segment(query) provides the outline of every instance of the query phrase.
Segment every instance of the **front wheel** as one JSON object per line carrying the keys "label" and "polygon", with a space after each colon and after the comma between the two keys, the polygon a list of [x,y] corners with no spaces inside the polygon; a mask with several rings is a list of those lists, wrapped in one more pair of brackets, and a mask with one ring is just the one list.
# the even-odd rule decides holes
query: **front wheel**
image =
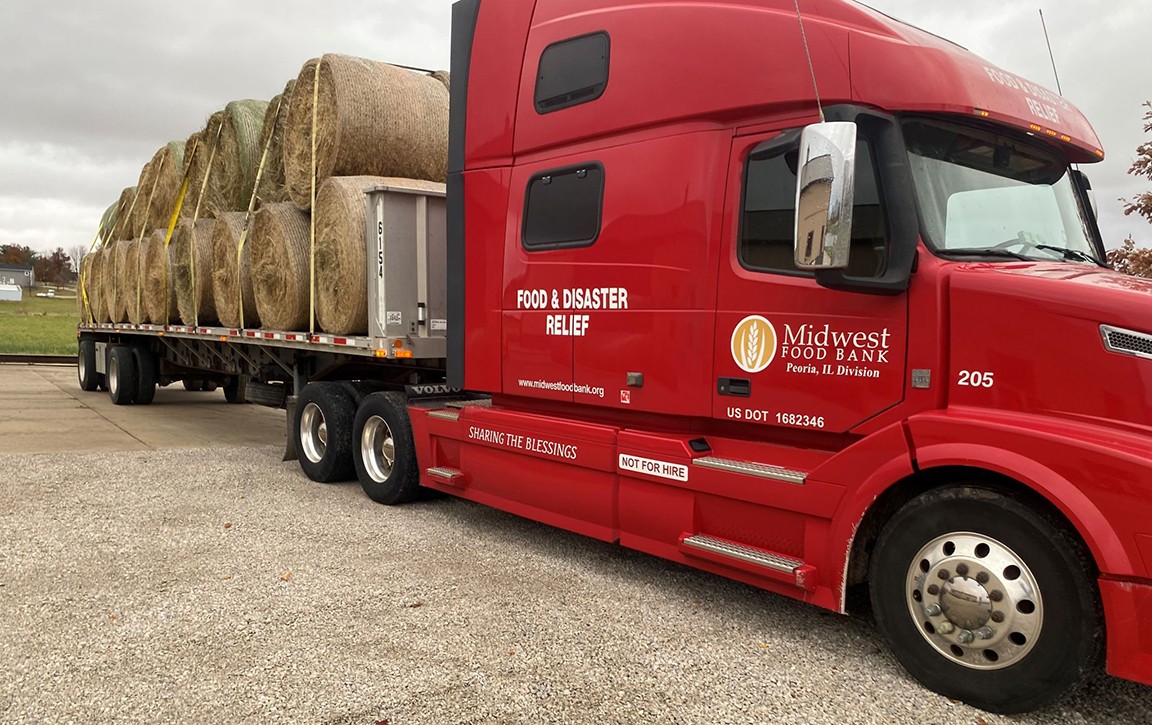
{"label": "front wheel", "polygon": [[1017,713],[1037,709],[1062,699],[1099,667],[1103,651],[1102,615],[1090,560],[1082,544],[1060,523],[1014,498],[980,486],[956,486],[931,491],[906,504],[889,522],[879,538],[873,556],[871,578],[873,608],[879,628],[902,665],[924,685],[940,693],[992,712]]}
{"label": "front wheel", "polygon": [[375,502],[391,505],[412,501],[419,496],[419,470],[416,462],[415,447],[404,395],[396,392],[378,392],[365,396],[355,416],[353,457],[358,478],[366,494]]}

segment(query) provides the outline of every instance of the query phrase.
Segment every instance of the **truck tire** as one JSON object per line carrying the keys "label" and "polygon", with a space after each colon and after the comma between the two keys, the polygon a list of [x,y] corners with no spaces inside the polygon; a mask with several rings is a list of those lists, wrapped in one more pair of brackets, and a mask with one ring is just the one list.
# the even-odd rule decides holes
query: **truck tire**
{"label": "truck tire", "polygon": [[100,376],[96,368],[96,350],[95,341],[88,339],[81,339],[78,344],[77,367],[80,389],[89,392],[96,391],[100,384]]}
{"label": "truck tire", "polygon": [[198,392],[203,390],[204,386],[204,380],[197,378],[185,378],[182,382],[184,389],[191,392]]}
{"label": "truck tire", "polygon": [[871,597],[877,625],[899,661],[913,677],[932,690],[990,712],[1010,714],[1035,710],[1060,700],[1101,667],[1104,642],[1101,606],[1091,559],[1078,538],[1062,523],[1015,498],[977,484],[932,490],[906,504],[889,521],[877,541],[871,565]]}
{"label": "truck tire", "polygon": [[315,382],[306,385],[298,398],[293,429],[298,460],[303,471],[311,480],[323,483],[350,480],[355,468],[352,459],[352,437],[355,403],[340,382]]}
{"label": "truck tire", "polygon": [[133,402],[138,405],[147,405],[152,403],[156,393],[158,377],[158,366],[155,354],[145,346],[136,346],[132,348],[137,372],[137,391]]}
{"label": "truck tire", "polygon": [[406,396],[397,392],[378,392],[365,396],[355,417],[353,455],[357,476],[366,494],[377,503],[393,505],[412,501],[420,495],[419,476],[411,425],[406,406]]}
{"label": "truck tire", "polygon": [[204,380],[201,389],[205,392],[212,392],[218,389],[218,384],[213,380]]}
{"label": "truck tire", "polygon": [[137,393],[138,381],[135,359],[132,347],[119,345],[111,348],[109,355],[107,371],[107,383],[110,397],[114,405],[127,405],[133,402]]}
{"label": "truck tire", "polygon": [[243,404],[248,402],[247,397],[247,386],[248,380],[247,376],[239,375],[235,375],[230,377],[223,388],[226,401],[231,404]]}

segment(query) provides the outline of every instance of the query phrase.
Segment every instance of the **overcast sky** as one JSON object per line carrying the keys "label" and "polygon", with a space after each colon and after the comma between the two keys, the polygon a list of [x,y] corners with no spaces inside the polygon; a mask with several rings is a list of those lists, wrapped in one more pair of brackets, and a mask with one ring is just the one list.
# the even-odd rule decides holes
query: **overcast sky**
{"label": "overcast sky", "polygon": [[[89,0],[0,0],[0,58],[6,75],[0,107],[0,244],[25,244],[41,250],[91,243],[103,210],[137,180],[142,165],[168,140],[183,140],[230,99],[274,97],[307,59],[329,51],[428,68],[448,68],[451,0],[344,0],[337,2],[283,0],[248,3],[219,0],[178,3],[131,0],[96,2]],[[1141,243],[1152,243],[1152,229],[1140,218],[1123,216],[1117,197],[1134,195],[1151,185],[1125,174],[1143,137],[1141,102],[1152,99],[1152,78],[1147,63],[1148,31],[1152,26],[1152,2],[1086,3],[1081,0],[970,0],[962,3],[874,0],[871,6],[954,41],[1007,70],[1051,88],[1056,88],[1037,10],[1044,10],[1065,95],[1087,115],[1100,136],[1108,158],[1085,168],[1097,190],[1103,235],[1109,247],[1131,234]]]}

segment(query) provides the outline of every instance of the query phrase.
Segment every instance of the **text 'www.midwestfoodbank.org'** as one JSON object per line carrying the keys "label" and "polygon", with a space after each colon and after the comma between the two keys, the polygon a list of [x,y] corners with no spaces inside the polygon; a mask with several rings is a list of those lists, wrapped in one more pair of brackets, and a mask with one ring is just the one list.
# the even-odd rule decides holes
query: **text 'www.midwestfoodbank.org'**
{"label": "text 'www.midwestfoodbank.org'", "polygon": [[601,387],[555,381],[533,380],[520,379],[518,383],[520,387],[525,388],[589,395],[603,398],[605,394],[605,389]]}

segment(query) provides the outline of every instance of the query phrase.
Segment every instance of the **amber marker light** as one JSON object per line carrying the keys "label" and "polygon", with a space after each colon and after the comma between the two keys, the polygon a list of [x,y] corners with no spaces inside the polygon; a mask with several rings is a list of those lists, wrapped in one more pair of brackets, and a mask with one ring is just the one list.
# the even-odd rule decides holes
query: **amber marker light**
{"label": "amber marker light", "polygon": [[395,357],[399,359],[409,359],[413,357],[413,352],[410,350],[396,350]]}
{"label": "amber marker light", "polygon": [[1044,130],[1041,126],[1034,124],[1030,124],[1029,126],[1030,130],[1034,131],[1035,132],[1040,132]]}
{"label": "amber marker light", "polygon": [[374,356],[377,358],[388,358],[388,350],[384,349],[376,349],[374,352]]}
{"label": "amber marker light", "polygon": [[990,116],[990,113],[987,111],[982,109],[974,108],[973,113],[979,117],[986,118]]}

